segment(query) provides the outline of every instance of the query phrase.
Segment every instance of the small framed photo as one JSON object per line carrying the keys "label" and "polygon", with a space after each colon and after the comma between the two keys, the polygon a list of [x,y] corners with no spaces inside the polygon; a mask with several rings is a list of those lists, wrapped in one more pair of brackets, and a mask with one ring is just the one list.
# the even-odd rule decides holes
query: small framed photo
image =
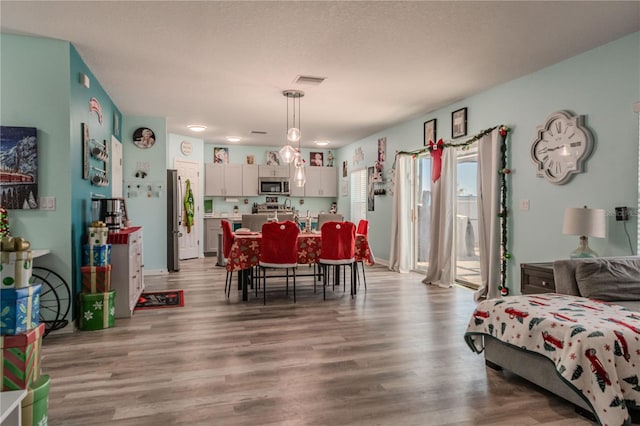
{"label": "small framed photo", "polygon": [[228,164],[229,162],[229,153],[228,148],[224,147],[214,147],[214,164]]}
{"label": "small framed photo", "polygon": [[452,112],[451,129],[452,138],[462,137],[467,135],[467,107]]}
{"label": "small framed photo", "polygon": [[424,139],[423,144],[424,146],[428,146],[430,141],[431,141],[436,144],[436,119],[434,119],[424,122]]}
{"label": "small framed photo", "polygon": [[323,165],[323,153],[321,152],[311,152],[310,155],[310,162],[311,166],[317,166],[322,167]]}

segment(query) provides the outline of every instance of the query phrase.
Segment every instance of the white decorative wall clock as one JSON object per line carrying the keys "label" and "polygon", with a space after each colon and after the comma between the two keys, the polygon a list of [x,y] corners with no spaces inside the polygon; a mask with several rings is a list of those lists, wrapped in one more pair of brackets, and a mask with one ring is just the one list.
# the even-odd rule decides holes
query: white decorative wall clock
{"label": "white decorative wall clock", "polygon": [[575,115],[567,111],[558,111],[549,115],[545,124],[537,127],[537,136],[531,147],[531,157],[537,168],[538,176],[543,177],[550,182],[556,184],[563,184],[568,182],[573,175],[584,171],[584,164],[589,157],[594,147],[593,133],[584,125],[584,116]]}
{"label": "white decorative wall clock", "polygon": [[192,144],[190,141],[184,140],[183,140],[180,145],[180,149],[182,154],[186,156],[187,156],[191,155],[192,151]]}

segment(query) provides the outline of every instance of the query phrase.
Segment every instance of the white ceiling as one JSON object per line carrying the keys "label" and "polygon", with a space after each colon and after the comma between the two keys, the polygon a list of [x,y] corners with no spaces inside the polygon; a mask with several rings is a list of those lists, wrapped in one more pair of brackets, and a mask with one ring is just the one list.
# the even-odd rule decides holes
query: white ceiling
{"label": "white ceiling", "polygon": [[[209,127],[201,136],[207,143],[226,144],[225,135],[240,135],[246,145],[282,145],[286,129],[286,99],[281,92],[286,89],[305,90],[301,105],[302,146],[310,146],[315,139],[330,139],[330,147],[337,148],[409,119],[415,118],[501,83],[535,71],[640,29],[640,2],[588,1],[549,2],[529,1],[502,2],[430,1],[333,1],[172,1],[1,1],[0,10],[2,32],[41,36],[71,41],[123,114],[166,117],[169,133],[188,134],[187,124],[202,123]],[[325,82],[317,86],[294,84],[297,75],[326,76]],[[266,131],[267,135],[252,135],[251,131]]]}

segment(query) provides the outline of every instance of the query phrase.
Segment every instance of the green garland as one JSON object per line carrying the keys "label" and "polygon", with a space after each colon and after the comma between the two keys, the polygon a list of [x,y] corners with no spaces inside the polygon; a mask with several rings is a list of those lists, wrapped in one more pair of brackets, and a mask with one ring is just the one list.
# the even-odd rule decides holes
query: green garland
{"label": "green garland", "polygon": [[462,148],[462,150],[468,150],[470,145],[492,132],[498,128],[501,136],[500,146],[501,154],[501,166],[498,172],[500,175],[500,211],[497,213],[501,223],[501,250],[502,254],[500,268],[500,284],[498,288],[502,296],[507,296],[509,293],[509,289],[506,283],[507,267],[507,260],[512,258],[512,254],[508,251],[507,224],[508,213],[507,202],[507,181],[506,176],[510,174],[511,170],[507,167],[507,136],[511,129],[504,125],[499,125],[484,130],[469,139],[459,143],[438,141],[438,143],[431,141],[430,146],[412,151],[397,151],[392,168],[392,174],[395,175],[396,160],[399,155],[410,155],[416,157],[421,154],[432,152],[434,144],[439,149],[448,147],[455,148]]}

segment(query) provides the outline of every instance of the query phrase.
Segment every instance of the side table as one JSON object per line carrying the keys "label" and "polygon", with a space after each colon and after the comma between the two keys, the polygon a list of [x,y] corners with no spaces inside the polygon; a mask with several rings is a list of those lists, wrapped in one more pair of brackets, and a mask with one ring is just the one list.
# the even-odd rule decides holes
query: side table
{"label": "side table", "polygon": [[555,285],[552,262],[545,262],[541,263],[521,263],[521,293],[525,294],[550,293],[555,292]]}

